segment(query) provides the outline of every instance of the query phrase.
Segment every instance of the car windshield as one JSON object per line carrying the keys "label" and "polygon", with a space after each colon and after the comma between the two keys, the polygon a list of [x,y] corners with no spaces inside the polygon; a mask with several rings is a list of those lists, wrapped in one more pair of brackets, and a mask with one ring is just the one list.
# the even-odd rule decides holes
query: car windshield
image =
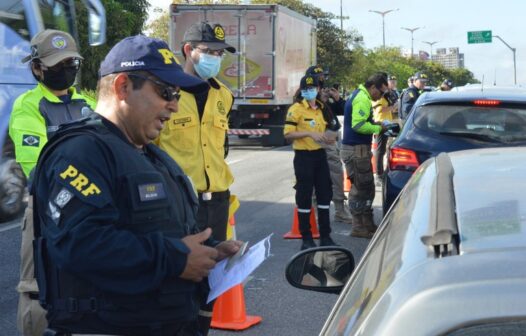
{"label": "car windshield", "polygon": [[506,142],[504,143],[526,140],[526,106],[522,107],[501,105],[488,107],[487,106],[461,105],[425,105],[418,108],[416,112],[414,122],[416,127],[445,135],[470,138],[490,142]]}

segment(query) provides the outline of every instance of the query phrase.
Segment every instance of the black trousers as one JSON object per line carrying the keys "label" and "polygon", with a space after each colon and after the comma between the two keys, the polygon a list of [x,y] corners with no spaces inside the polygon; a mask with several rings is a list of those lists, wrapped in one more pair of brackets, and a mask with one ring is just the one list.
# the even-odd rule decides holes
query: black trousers
{"label": "black trousers", "polygon": [[205,200],[202,193],[198,193],[199,199],[199,206],[197,216],[197,223],[198,227],[201,231],[209,227],[212,229],[212,237],[216,240],[221,241],[225,241],[226,237],[228,220],[230,191],[228,190],[221,192],[213,192],[210,200]]}
{"label": "black trousers", "polygon": [[310,228],[310,212],[312,204],[312,194],[314,189],[317,201],[318,210],[317,208],[320,235],[323,237],[329,236],[331,232],[329,214],[330,204],[332,197],[332,185],[329,168],[327,161],[326,153],[324,149],[314,150],[315,151],[295,150],[295,156],[293,161],[296,179],[296,203],[298,210],[298,215],[300,230],[303,238],[311,238],[312,234]]}

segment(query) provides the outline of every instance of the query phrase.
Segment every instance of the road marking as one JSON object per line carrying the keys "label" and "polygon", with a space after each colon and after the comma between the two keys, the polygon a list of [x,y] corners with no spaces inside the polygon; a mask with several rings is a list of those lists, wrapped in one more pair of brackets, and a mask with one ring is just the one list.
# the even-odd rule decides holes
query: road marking
{"label": "road marking", "polygon": [[2,228],[0,228],[0,232],[2,232],[10,230],[17,227],[20,227],[21,224],[19,223],[13,223],[15,224],[11,224],[6,226]]}
{"label": "road marking", "polygon": [[245,159],[238,159],[236,160],[230,160],[232,161],[227,160],[226,162],[229,166],[230,165],[243,161]]}

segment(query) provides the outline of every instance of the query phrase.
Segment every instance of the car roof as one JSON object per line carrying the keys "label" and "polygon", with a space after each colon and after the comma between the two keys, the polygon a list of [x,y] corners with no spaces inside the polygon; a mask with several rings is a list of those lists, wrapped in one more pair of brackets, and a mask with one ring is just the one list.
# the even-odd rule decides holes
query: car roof
{"label": "car roof", "polygon": [[478,99],[494,99],[509,102],[517,102],[526,103],[526,89],[521,87],[482,87],[479,85],[467,85],[469,86],[455,88],[450,91],[439,91],[427,92],[423,94],[419,105],[435,104],[443,102],[456,102],[454,101],[463,102]]}
{"label": "car roof", "polygon": [[513,148],[491,148],[453,152],[448,154],[454,170],[453,181],[457,223],[460,236],[460,253],[475,252],[483,252],[488,250],[497,249],[526,248],[526,231],[523,227],[526,223],[526,198],[524,194],[526,187],[526,147],[515,147]]}

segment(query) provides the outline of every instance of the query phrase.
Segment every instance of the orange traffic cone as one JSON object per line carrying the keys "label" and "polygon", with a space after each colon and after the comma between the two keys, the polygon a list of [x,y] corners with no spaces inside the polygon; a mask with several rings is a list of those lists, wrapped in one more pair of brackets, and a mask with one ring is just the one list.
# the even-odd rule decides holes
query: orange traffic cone
{"label": "orange traffic cone", "polygon": [[351,182],[347,174],[346,169],[344,169],[344,192],[350,192],[351,188]]}
{"label": "orange traffic cone", "polygon": [[[294,209],[292,229],[282,237],[286,239],[301,239],[302,237],[299,229],[298,210],[296,206]],[[311,208],[310,217],[310,221],[312,237],[316,239],[317,238],[319,238],[319,233],[317,225],[315,213],[313,208]]]}
{"label": "orange traffic cone", "polygon": [[262,317],[258,316],[247,316],[245,312],[245,303],[243,291],[243,285],[240,284],[233,287],[221,295],[215,302],[212,317],[211,327],[216,329],[239,330],[244,330],[262,321]]}

